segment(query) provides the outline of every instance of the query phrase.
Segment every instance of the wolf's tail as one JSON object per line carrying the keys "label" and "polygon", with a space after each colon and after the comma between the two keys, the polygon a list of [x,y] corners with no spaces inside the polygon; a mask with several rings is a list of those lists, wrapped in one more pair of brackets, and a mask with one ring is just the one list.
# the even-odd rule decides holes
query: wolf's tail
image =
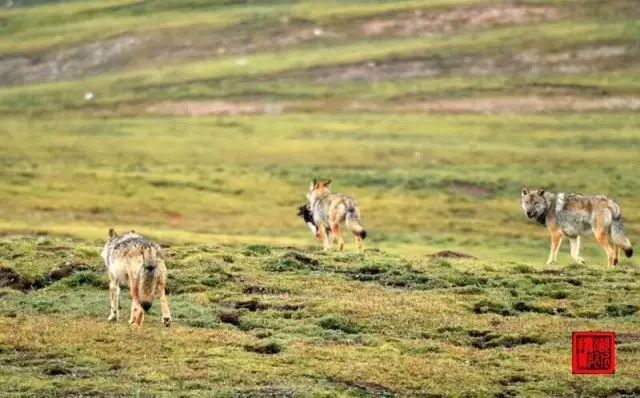
{"label": "wolf's tail", "polygon": [[359,210],[354,206],[350,206],[352,207],[347,208],[346,215],[346,226],[356,235],[363,239],[367,238],[367,233],[361,223]]}
{"label": "wolf's tail", "polygon": [[633,249],[631,244],[629,240],[626,236],[624,232],[624,228],[622,219],[622,215],[619,207],[616,203],[611,200],[609,202],[609,207],[612,213],[611,237],[614,244],[615,245],[623,249],[627,257],[632,257],[633,253]]}
{"label": "wolf's tail", "polygon": [[157,254],[154,248],[150,247],[144,247],[142,250],[142,259],[143,263],[140,271],[138,292],[140,304],[146,313],[151,307],[156,289],[158,276],[157,275]]}

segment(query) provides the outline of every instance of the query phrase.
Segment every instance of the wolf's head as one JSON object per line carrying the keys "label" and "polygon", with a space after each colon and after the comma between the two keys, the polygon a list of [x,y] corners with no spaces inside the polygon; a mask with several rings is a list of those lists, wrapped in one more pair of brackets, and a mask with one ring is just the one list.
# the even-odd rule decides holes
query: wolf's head
{"label": "wolf's head", "polygon": [[536,191],[531,191],[527,188],[523,188],[521,196],[521,204],[524,212],[529,219],[536,219],[540,218],[546,214],[549,208],[550,204],[549,200],[545,195],[545,189],[539,189]]}
{"label": "wolf's head", "polygon": [[103,248],[101,252],[101,256],[105,262],[106,264],[107,262],[108,251],[111,244],[118,238],[118,234],[116,232],[113,228],[110,228],[108,234],[108,239]]}
{"label": "wolf's head", "polygon": [[313,204],[317,198],[327,193],[330,193],[330,189],[331,179],[322,182],[318,182],[315,178],[311,183],[307,194],[307,198],[310,204]]}

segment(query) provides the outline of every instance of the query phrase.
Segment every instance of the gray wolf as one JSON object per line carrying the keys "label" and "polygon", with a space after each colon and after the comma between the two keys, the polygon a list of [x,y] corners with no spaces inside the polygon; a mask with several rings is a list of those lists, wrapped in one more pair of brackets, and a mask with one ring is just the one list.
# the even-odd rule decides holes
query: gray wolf
{"label": "gray wolf", "polygon": [[[318,235],[323,244],[325,250],[329,250],[334,240],[337,240],[338,250],[342,250],[344,246],[344,242],[341,235],[340,225],[343,221],[349,230],[354,234],[357,250],[363,250],[363,241],[366,237],[367,233],[362,225],[360,213],[358,206],[354,198],[340,193],[332,193],[330,189],[331,180],[320,182],[314,179],[311,183],[307,195],[310,210],[312,215],[313,221],[318,230]],[[331,231],[330,236],[327,231]]]}
{"label": "gray wolf", "polygon": [[133,231],[118,236],[113,229],[109,229],[109,238],[103,248],[101,255],[105,263],[110,281],[110,303],[111,307],[108,321],[117,321],[119,317],[119,300],[120,286],[128,284],[132,301],[129,324],[141,326],[144,319],[144,313],[149,310],[156,293],[158,294],[161,307],[163,324],[168,327],[171,325],[171,317],[168,302],[165,291],[167,272],[160,246]]}
{"label": "gray wolf", "polygon": [[531,191],[525,188],[521,195],[521,205],[527,217],[535,220],[540,224],[546,226],[551,235],[551,247],[547,264],[555,263],[562,239],[566,236],[570,239],[571,253],[572,258],[580,265],[585,262],[580,255],[581,236],[593,232],[598,243],[606,252],[609,266],[618,265],[620,251],[624,250],[626,256],[630,258],[633,254],[633,249],[629,239],[625,236],[620,207],[612,200],[603,195],[585,196],[578,194],[557,193],[547,192],[542,189]]}

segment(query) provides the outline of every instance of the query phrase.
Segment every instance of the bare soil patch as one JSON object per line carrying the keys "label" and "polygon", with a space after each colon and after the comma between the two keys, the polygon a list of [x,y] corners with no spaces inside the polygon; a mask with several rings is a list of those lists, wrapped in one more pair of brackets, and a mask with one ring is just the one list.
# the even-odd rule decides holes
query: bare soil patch
{"label": "bare soil patch", "polygon": [[214,101],[184,101],[182,102],[164,102],[150,105],[145,109],[149,113],[163,115],[183,115],[195,117],[199,116],[216,115],[244,115],[267,114],[275,114],[282,113],[286,107],[285,103],[268,102],[270,103],[250,102],[236,102]]}
{"label": "bare soil patch", "polygon": [[[578,95],[528,95],[526,96],[512,96],[425,100],[413,98],[396,98],[392,102],[349,100],[336,100],[262,103],[247,101],[226,102],[222,101],[198,101],[166,102],[151,104],[146,107],[146,112],[155,115],[200,117],[214,115],[255,115],[305,111],[310,112],[345,111],[368,112],[451,113],[509,114],[514,113],[530,114],[552,112],[630,111],[640,110],[640,96],[617,96],[603,95],[591,98]],[[491,195],[491,191],[483,187],[466,184],[454,184],[453,189],[474,197],[483,198]]]}
{"label": "bare soil patch", "polygon": [[460,193],[465,194],[474,198],[484,199],[492,195],[492,190],[488,188],[481,185],[463,181],[452,182],[451,186],[454,190]]}
{"label": "bare soil patch", "polygon": [[28,288],[28,283],[14,270],[3,266],[0,270],[0,287],[7,287],[18,290],[23,290]]}
{"label": "bare soil patch", "polygon": [[320,83],[358,81],[389,81],[454,75],[485,76],[524,74],[531,76],[546,74],[560,74],[569,75],[579,73],[599,72],[619,68],[621,64],[628,64],[640,57],[639,49],[622,45],[603,45],[601,46],[591,46],[567,50],[548,52],[537,49],[515,50],[511,53],[505,52],[491,54],[463,53],[454,56],[436,53],[416,59],[399,59],[380,61],[374,60],[353,64],[313,68],[294,71],[280,75],[277,79],[284,81],[307,79]]}
{"label": "bare soil patch", "polygon": [[469,254],[458,252],[448,250],[444,250],[431,254],[427,256],[433,258],[456,259],[476,259],[478,258],[474,256]]}
{"label": "bare soil patch", "polygon": [[459,7],[449,11],[441,12],[427,12],[417,11],[410,13],[404,13],[390,17],[377,18],[363,23],[360,27],[361,33],[365,36],[372,36],[391,35],[404,37],[448,33],[460,30],[469,30],[513,24],[533,23],[557,19],[563,15],[557,8],[541,6],[509,5],[487,7]]}

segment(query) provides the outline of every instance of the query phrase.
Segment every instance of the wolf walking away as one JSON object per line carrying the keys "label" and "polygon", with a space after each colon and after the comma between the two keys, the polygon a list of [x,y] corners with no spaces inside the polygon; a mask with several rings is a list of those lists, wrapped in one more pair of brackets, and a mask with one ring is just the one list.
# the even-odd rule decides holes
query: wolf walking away
{"label": "wolf walking away", "polygon": [[620,251],[624,250],[626,257],[632,257],[633,249],[629,239],[625,237],[620,207],[612,200],[603,195],[587,196],[576,194],[557,193],[547,192],[542,189],[531,191],[526,188],[522,190],[521,199],[522,207],[527,217],[547,227],[551,235],[551,247],[547,264],[555,263],[562,239],[566,235],[570,240],[572,258],[579,264],[583,264],[584,260],[580,256],[581,236],[591,232],[595,235],[597,242],[606,252],[608,259],[608,266],[615,266],[619,260]]}
{"label": "wolf walking away", "polygon": [[314,179],[310,185],[307,197],[313,221],[318,230],[319,239],[322,240],[325,250],[330,250],[333,240],[337,240],[339,250],[343,250],[344,244],[340,230],[340,224],[344,222],[349,230],[351,230],[355,237],[357,250],[363,250],[363,241],[366,237],[367,233],[362,225],[361,220],[360,213],[355,199],[349,196],[337,193],[331,193],[330,188],[331,180],[320,182]]}
{"label": "wolf walking away", "polygon": [[119,317],[119,300],[120,286],[128,284],[132,301],[129,323],[138,326],[142,325],[144,318],[144,313],[148,311],[157,292],[161,307],[163,324],[168,327],[171,325],[171,317],[168,302],[165,291],[167,272],[160,246],[133,231],[122,235],[117,235],[114,229],[109,229],[109,238],[102,251],[101,255],[105,263],[110,281],[110,302],[111,308],[108,321],[117,321]]}

